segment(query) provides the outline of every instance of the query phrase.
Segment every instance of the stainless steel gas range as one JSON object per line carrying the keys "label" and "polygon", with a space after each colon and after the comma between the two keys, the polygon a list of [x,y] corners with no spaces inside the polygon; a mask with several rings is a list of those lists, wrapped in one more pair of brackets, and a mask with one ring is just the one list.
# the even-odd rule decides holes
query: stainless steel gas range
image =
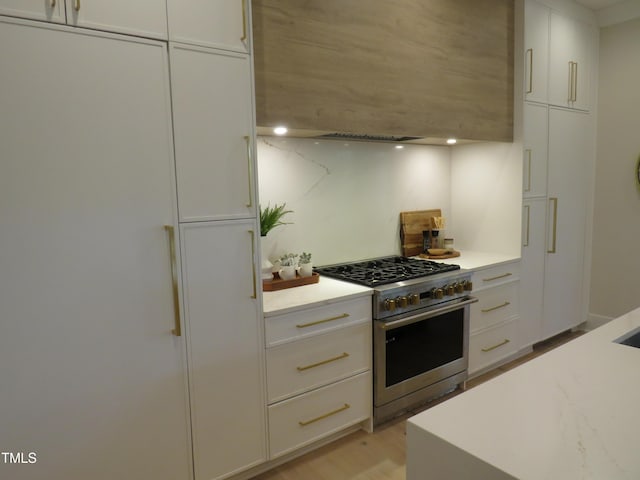
{"label": "stainless steel gas range", "polygon": [[358,262],[346,263],[315,268],[319,274],[374,288],[373,306],[374,421],[376,425],[462,386],[467,379],[470,305],[478,299],[471,297],[471,273],[455,265],[398,256],[391,256]]}

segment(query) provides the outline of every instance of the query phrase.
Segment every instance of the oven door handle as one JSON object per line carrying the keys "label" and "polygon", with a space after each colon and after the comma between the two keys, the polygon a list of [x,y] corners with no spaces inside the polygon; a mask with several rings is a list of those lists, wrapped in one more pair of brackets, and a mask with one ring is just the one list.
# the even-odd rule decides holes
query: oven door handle
{"label": "oven door handle", "polygon": [[467,299],[453,303],[447,304],[446,306],[418,314],[413,316],[390,322],[385,322],[379,321],[379,326],[384,330],[389,330],[409,325],[415,323],[443,314],[453,311],[474,303],[478,302],[478,299],[474,297],[468,297]]}

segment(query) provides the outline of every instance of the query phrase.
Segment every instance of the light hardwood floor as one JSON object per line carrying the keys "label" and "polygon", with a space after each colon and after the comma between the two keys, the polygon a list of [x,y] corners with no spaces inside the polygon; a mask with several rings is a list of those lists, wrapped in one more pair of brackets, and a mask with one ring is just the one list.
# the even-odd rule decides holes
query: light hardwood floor
{"label": "light hardwood floor", "polygon": [[[254,478],[256,480],[405,480],[405,427],[407,418],[425,409],[463,392],[455,391],[439,400],[380,426],[371,434],[361,431],[353,433],[339,440],[273,469]],[[576,332],[566,332],[534,346],[533,352],[479,376],[467,382],[467,389],[475,387],[563,344],[584,333],[579,331]]]}

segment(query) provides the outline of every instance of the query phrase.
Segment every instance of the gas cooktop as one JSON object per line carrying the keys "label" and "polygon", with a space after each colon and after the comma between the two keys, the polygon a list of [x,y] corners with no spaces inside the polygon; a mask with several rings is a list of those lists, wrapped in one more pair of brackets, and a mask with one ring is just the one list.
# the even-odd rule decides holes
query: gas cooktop
{"label": "gas cooktop", "polygon": [[384,257],[356,262],[331,265],[313,268],[316,272],[322,275],[370,287],[382,285],[428,276],[461,269],[459,265],[445,264],[427,260],[421,260],[399,256]]}

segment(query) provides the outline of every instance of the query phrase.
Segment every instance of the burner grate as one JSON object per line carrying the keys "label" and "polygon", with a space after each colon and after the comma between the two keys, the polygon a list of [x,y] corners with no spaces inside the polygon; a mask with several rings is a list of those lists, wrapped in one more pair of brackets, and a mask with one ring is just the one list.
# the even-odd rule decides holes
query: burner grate
{"label": "burner grate", "polygon": [[391,256],[357,262],[318,267],[314,269],[318,274],[371,287],[403,281],[460,269],[458,265],[445,264],[427,260],[421,260],[398,256]]}

